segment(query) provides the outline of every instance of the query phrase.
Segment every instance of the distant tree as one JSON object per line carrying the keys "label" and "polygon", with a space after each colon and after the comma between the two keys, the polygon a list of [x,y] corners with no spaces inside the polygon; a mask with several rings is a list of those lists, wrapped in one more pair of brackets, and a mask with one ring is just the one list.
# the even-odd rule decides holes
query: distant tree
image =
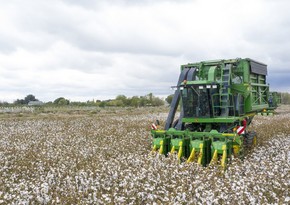
{"label": "distant tree", "polygon": [[290,94],[286,92],[284,93],[280,93],[281,99],[281,103],[284,104],[290,104]]}
{"label": "distant tree", "polygon": [[34,95],[30,94],[28,95],[23,99],[17,99],[15,102],[14,100],[14,104],[18,104],[22,105],[27,104],[31,101],[38,101],[38,99],[36,99]]}
{"label": "distant tree", "polygon": [[0,106],[9,106],[9,103],[4,101],[0,101]]}
{"label": "distant tree", "polygon": [[153,96],[154,98],[153,93],[149,93],[149,95],[148,93],[146,97],[148,98],[150,104],[152,104],[153,100]]}
{"label": "distant tree", "polygon": [[57,98],[54,102],[54,104],[59,105],[68,105],[70,103],[69,100],[68,100],[63,97],[61,97]]}
{"label": "distant tree", "polygon": [[14,101],[14,104],[19,105],[24,105],[25,104],[25,100],[23,99],[18,99]]}
{"label": "distant tree", "polygon": [[154,106],[160,106],[164,105],[164,101],[161,99],[157,97],[153,96],[151,105]]}
{"label": "distant tree", "polygon": [[113,107],[120,107],[129,106],[133,107],[154,106],[160,106],[164,105],[164,100],[160,98],[155,96],[151,93],[147,94],[148,95],[137,97],[139,96],[133,96],[132,98],[128,98],[124,95],[118,95],[114,100],[110,100],[100,101],[96,102],[96,105],[100,107],[112,106]]}
{"label": "distant tree", "polygon": [[116,100],[112,100],[108,102],[107,101],[107,106],[118,107],[123,107],[124,105],[122,101],[120,100],[114,99]]}
{"label": "distant tree", "polygon": [[173,99],[174,94],[173,96],[173,94],[168,96],[167,95],[166,99],[165,99],[168,104],[172,104],[171,103]]}
{"label": "distant tree", "polygon": [[142,96],[141,95],[139,104],[142,108],[142,106],[145,106],[149,104],[150,102],[149,101],[146,97]]}
{"label": "distant tree", "polygon": [[69,100],[65,99],[60,99],[62,100],[59,100],[58,104],[61,105],[68,105],[69,104]]}
{"label": "distant tree", "polygon": [[54,103],[51,101],[47,102],[46,101],[45,105],[52,105]]}
{"label": "distant tree", "polygon": [[[118,104],[120,106],[128,106],[129,105],[129,101],[127,97],[124,95],[118,95],[116,98],[117,101],[119,101]],[[121,100],[122,103],[120,103]]]}
{"label": "distant tree", "polygon": [[133,96],[130,100],[130,106],[137,107],[139,106],[140,100],[138,96]]}
{"label": "distant tree", "polygon": [[38,101],[38,99],[36,99],[34,95],[30,94],[28,95],[24,98],[25,105],[26,104],[27,104],[31,101]]}
{"label": "distant tree", "polygon": [[104,101],[102,101],[99,103],[99,107],[106,107],[107,103]]}
{"label": "distant tree", "polygon": [[89,99],[86,103],[86,106],[96,106],[96,102],[93,100],[90,101]]}

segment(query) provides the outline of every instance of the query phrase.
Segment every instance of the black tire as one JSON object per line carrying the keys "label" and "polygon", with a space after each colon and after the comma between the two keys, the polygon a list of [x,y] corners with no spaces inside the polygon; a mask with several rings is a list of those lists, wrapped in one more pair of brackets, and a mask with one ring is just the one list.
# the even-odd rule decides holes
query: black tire
{"label": "black tire", "polygon": [[245,140],[244,143],[247,148],[250,149],[256,146],[257,142],[257,136],[256,132],[252,131],[248,132],[245,136]]}

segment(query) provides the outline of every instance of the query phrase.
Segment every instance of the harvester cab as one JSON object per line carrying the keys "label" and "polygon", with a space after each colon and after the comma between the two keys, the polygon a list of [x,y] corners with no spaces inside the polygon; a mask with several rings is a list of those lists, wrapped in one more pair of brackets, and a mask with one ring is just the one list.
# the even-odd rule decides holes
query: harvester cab
{"label": "harvester cab", "polygon": [[[255,145],[257,136],[255,132],[247,132],[247,127],[251,122],[256,113],[268,108],[269,88],[266,83],[267,67],[265,64],[247,58],[245,59],[238,59],[207,61],[182,65],[178,82],[175,87],[175,91],[168,116],[165,125],[164,130],[152,129],[151,132],[153,139],[153,151],[157,151],[161,154],[177,153],[177,156],[180,161],[185,160],[189,162],[195,161],[199,164],[206,166],[219,160],[222,167],[225,167],[227,162],[232,156],[243,156],[245,149]],[[176,121],[175,116],[178,106],[180,106],[180,115]]]}

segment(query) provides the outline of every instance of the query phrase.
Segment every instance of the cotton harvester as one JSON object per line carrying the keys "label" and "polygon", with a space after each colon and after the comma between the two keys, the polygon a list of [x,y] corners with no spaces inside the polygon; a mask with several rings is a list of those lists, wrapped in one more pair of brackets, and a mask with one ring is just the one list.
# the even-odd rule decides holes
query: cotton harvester
{"label": "cotton harvester", "polygon": [[279,106],[277,105],[281,104],[281,98],[279,93],[277,92],[269,92],[269,97],[268,101],[269,107],[267,109],[263,109],[263,111],[258,113],[258,115],[268,116],[272,116],[275,112],[275,109]]}
{"label": "cotton harvester", "polygon": [[[256,145],[257,140],[257,136],[255,132],[249,131],[247,129],[253,118],[257,113],[269,107],[268,101],[269,97],[269,87],[266,83],[267,65],[248,58],[245,59],[233,59],[227,60],[205,61],[197,63],[191,63],[181,66],[181,71],[174,95],[166,122],[164,130],[153,124],[151,132],[153,139],[153,151],[157,151],[161,154],[177,153],[178,160],[185,160],[188,162],[196,162],[204,166],[213,163],[220,163],[224,168],[231,156],[242,157],[246,150],[251,147]],[[174,120],[177,109],[180,103],[180,115],[178,119]]]}

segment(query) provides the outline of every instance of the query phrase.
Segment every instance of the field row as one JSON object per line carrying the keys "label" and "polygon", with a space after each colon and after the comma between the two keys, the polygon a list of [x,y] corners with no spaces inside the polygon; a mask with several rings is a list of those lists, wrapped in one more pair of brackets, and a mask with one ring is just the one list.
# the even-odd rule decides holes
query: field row
{"label": "field row", "polygon": [[282,114],[271,117],[256,117],[251,128],[259,133],[259,145],[254,151],[248,154],[244,162],[234,159],[225,173],[217,167],[201,167],[195,164],[178,163],[175,156],[166,157],[149,153],[151,149],[150,125],[155,119],[166,120],[166,113],[155,111],[137,110],[119,111],[108,113],[99,113],[92,115],[42,115],[30,117],[16,117],[0,120],[0,204],[73,204],[154,204],[181,204],[185,203],[194,204],[249,204],[288,203],[290,199],[289,195],[290,147],[290,114]]}

